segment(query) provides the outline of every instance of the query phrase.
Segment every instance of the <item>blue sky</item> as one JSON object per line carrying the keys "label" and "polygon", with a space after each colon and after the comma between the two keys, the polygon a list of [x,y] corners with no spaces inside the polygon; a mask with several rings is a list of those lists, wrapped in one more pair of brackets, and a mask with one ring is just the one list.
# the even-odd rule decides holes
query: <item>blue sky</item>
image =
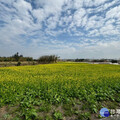
{"label": "blue sky", "polygon": [[59,56],[62,58],[120,58],[120,0],[0,0],[0,56],[9,56],[13,54],[17,51],[25,56],[31,56],[38,59],[39,56],[46,55],[54,54]]}

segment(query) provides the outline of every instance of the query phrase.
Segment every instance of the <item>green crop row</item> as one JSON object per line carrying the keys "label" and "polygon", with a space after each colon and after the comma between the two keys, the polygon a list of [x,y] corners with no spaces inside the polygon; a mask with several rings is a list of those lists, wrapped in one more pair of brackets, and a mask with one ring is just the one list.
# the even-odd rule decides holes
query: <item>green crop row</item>
{"label": "green crop row", "polygon": [[[54,119],[63,119],[68,118],[65,116],[73,117],[73,119],[90,119],[93,113],[99,116],[99,110],[105,106],[109,108],[114,108],[119,106],[120,100],[120,66],[112,65],[96,65],[81,63],[58,63],[56,64],[48,64],[32,66],[8,67],[4,68],[0,68],[0,105],[1,109],[6,106],[12,106],[16,107],[17,112],[9,113],[4,115],[0,115],[1,120],[3,117],[8,117],[12,114],[11,120],[13,119],[24,119],[29,120],[36,119],[47,119],[45,120]],[[42,111],[44,114],[40,115]]]}

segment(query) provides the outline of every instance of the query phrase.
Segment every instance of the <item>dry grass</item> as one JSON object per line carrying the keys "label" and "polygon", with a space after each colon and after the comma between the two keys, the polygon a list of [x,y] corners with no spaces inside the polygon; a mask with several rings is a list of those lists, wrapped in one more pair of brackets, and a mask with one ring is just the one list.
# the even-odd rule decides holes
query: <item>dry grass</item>
{"label": "dry grass", "polygon": [[[5,67],[12,66],[16,66],[18,62],[0,62],[0,67]],[[22,63],[21,61],[21,66],[28,65],[34,65],[39,64],[35,61],[30,61],[32,62],[24,61]]]}

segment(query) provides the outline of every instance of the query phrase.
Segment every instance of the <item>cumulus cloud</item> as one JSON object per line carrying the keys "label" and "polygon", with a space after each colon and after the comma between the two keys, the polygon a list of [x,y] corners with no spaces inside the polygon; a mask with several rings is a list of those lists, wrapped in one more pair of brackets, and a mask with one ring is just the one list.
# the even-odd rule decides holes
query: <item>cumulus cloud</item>
{"label": "cumulus cloud", "polygon": [[109,18],[115,18],[119,19],[120,17],[119,18],[120,14],[120,6],[117,6],[113,8],[107,12],[106,17]]}
{"label": "cumulus cloud", "polygon": [[[111,51],[110,48],[114,51],[119,51],[117,43],[119,43],[120,31],[120,1],[118,0],[60,0],[33,0],[35,1],[29,0],[1,0],[0,3],[0,45],[0,49],[4,51],[7,45],[11,48],[11,52],[20,50],[22,52],[26,54],[30,51],[29,50],[36,52],[36,54],[28,53],[35,57],[39,56],[39,50],[41,55],[46,53],[47,54],[55,53],[53,54],[59,54],[63,57],[73,57],[68,53],[74,53],[74,57],[82,57],[78,53],[82,50],[86,57],[88,56],[87,51],[91,50],[91,55],[97,57],[98,55],[95,51],[97,48],[102,50]],[[104,55],[110,54],[110,52],[105,52]],[[0,52],[1,55],[5,53]],[[92,47],[91,49],[91,45],[93,45]],[[114,46],[111,45],[114,44]]]}
{"label": "cumulus cloud", "polygon": [[85,9],[81,8],[82,9],[78,9],[74,14],[73,22],[77,25],[75,26],[81,26],[81,24],[82,20],[86,13]]}

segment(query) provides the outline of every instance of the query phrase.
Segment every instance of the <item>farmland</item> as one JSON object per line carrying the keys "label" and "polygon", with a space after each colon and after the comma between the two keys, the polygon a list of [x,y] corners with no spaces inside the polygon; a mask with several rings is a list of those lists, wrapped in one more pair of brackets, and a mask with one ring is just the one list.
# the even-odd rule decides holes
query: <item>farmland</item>
{"label": "farmland", "polygon": [[55,120],[63,119],[66,120],[74,119],[83,120],[94,120],[101,118],[99,114],[99,110],[103,107],[110,109],[120,108],[120,66],[112,65],[98,65],[83,63],[70,63],[60,62],[53,64],[46,64],[31,66],[27,66],[1,67],[0,70],[0,120],[8,119],[9,120]]}

